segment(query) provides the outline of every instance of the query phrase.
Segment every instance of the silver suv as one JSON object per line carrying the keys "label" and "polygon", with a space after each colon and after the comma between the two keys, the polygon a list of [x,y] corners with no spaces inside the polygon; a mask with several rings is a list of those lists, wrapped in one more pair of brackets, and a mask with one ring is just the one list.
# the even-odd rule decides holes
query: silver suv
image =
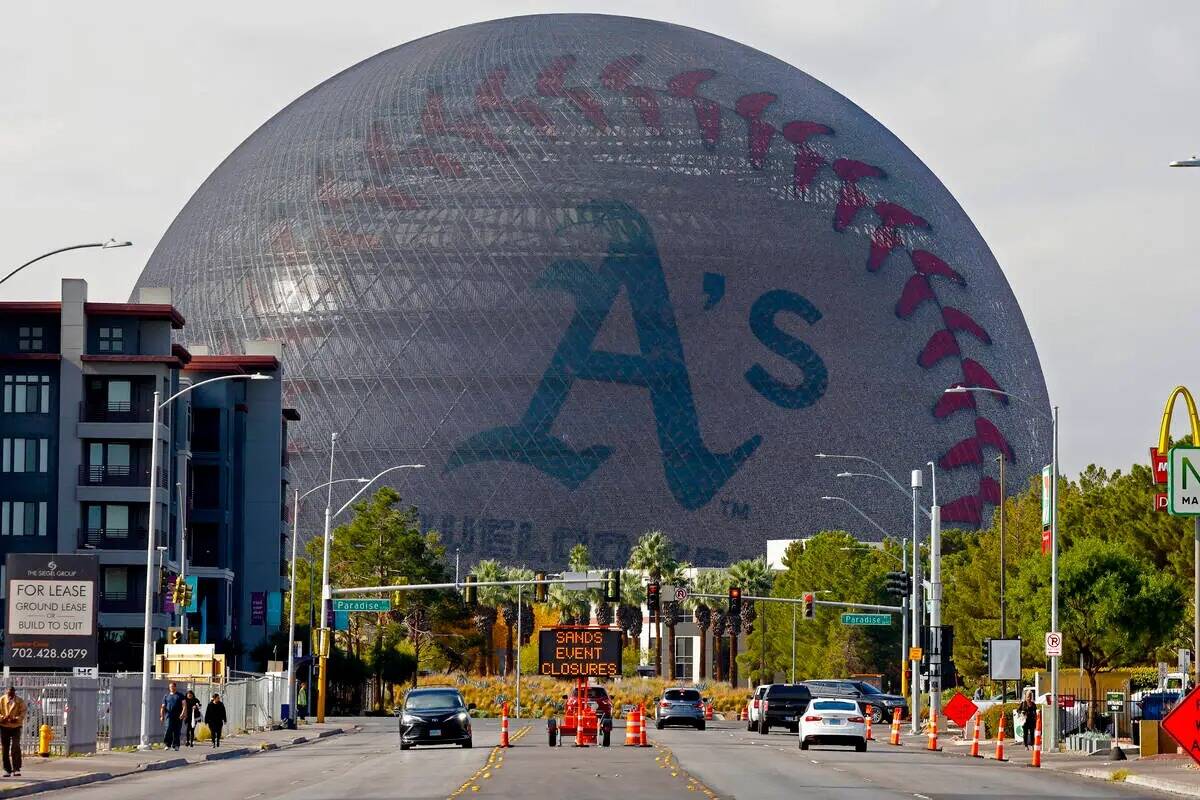
{"label": "silver suv", "polygon": [[691,688],[674,687],[665,689],[656,706],[655,720],[657,729],[661,730],[665,725],[676,724],[691,725],[700,730],[705,730],[705,718],[704,701],[699,691]]}

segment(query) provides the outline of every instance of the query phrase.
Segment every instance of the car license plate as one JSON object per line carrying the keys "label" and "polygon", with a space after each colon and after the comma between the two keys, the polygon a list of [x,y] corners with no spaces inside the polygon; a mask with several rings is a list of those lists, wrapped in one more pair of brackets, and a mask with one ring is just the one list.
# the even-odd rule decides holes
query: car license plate
{"label": "car license plate", "polygon": [[784,719],[785,721],[790,722],[796,721],[797,717],[795,716],[785,716]]}
{"label": "car license plate", "polygon": [[833,725],[840,725],[842,721],[839,719],[829,719],[825,721],[828,723],[826,724]]}
{"label": "car license plate", "polygon": [[441,729],[430,729],[429,734],[432,737],[441,736]]}

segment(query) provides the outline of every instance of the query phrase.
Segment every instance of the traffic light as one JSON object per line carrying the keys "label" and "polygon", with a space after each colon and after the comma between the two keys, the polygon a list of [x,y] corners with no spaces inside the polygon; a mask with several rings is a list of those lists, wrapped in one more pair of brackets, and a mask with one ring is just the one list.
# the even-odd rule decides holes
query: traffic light
{"label": "traffic light", "polygon": [[546,580],[547,576],[547,572],[535,572],[535,579],[537,582],[534,587],[534,601],[540,603],[546,603],[548,596],[548,585],[541,582]]}
{"label": "traffic light", "polygon": [[990,663],[990,640],[986,639],[981,641],[981,650],[982,662],[985,667],[988,667]]}
{"label": "traffic light", "polygon": [[168,574],[165,567],[160,567],[160,572],[159,593],[162,594],[166,593],[168,586]]}
{"label": "traffic light", "polygon": [[619,603],[621,598],[621,579],[620,570],[610,570],[605,573],[604,590],[604,596],[603,601],[606,603]]}
{"label": "traffic light", "polygon": [[802,598],[803,604],[803,616],[807,619],[815,619],[815,597],[813,593],[805,593]]}
{"label": "traffic light", "polygon": [[398,609],[403,605],[402,598],[403,593],[398,590],[392,591],[391,600],[392,609]]}
{"label": "traffic light", "polygon": [[890,594],[902,598],[909,595],[911,585],[907,573],[903,572],[889,572],[886,576],[886,591]]}
{"label": "traffic light", "polygon": [[656,582],[647,583],[647,605],[650,621],[657,621],[659,615],[660,603],[660,585]]}
{"label": "traffic light", "polygon": [[181,643],[181,632],[179,628],[169,628],[167,634],[167,643],[174,645]]}
{"label": "traffic light", "polygon": [[465,599],[467,604],[474,605],[478,603],[478,588],[474,585],[477,581],[476,575],[468,575],[465,579]]}
{"label": "traffic light", "polygon": [[740,617],[741,613],[741,604],[742,600],[740,587],[730,587],[728,591],[728,613],[730,617]]}

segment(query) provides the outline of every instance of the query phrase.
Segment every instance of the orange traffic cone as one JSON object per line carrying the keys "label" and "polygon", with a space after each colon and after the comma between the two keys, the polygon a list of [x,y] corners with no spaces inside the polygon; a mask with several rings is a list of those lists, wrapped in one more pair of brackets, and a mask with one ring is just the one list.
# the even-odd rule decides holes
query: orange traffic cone
{"label": "orange traffic cone", "polygon": [[710,702],[708,702],[705,707],[705,721],[712,721],[714,718],[714,713],[713,704]]}
{"label": "orange traffic cone", "polygon": [[901,716],[900,707],[895,707],[893,713],[893,717],[891,725],[889,744],[896,746],[901,746],[900,733],[900,722]]}
{"label": "orange traffic cone", "polygon": [[941,749],[938,745],[938,738],[937,715],[936,708],[931,712],[928,731],[928,738],[927,749],[930,751],[937,751]]}
{"label": "orange traffic cone", "polygon": [[641,737],[641,723],[640,714],[638,708],[633,708],[628,714],[626,720],[626,734],[624,746],[639,746]]}
{"label": "orange traffic cone", "polygon": [[506,701],[502,706],[501,725],[500,742],[499,746],[503,748],[510,748],[509,733],[508,708],[508,704]]}
{"label": "orange traffic cone", "polygon": [[1039,708],[1037,715],[1035,731],[1034,745],[1032,753],[1030,767],[1041,768],[1042,744],[1042,714]]}
{"label": "orange traffic cone", "polygon": [[638,713],[640,722],[640,741],[639,746],[644,747],[649,747],[647,732],[647,724],[645,716],[644,704],[639,704],[639,709]]}
{"label": "orange traffic cone", "polygon": [[872,730],[872,724],[873,708],[869,703],[866,707],[865,719],[866,733],[866,741],[874,741]]}
{"label": "orange traffic cone", "polygon": [[994,759],[998,761],[1007,761],[1004,755],[1005,723],[1005,717],[1003,713],[999,716],[999,724],[997,734],[996,747]]}
{"label": "orange traffic cone", "polygon": [[974,724],[970,756],[976,758],[980,758],[980,728],[981,722],[978,712],[974,717]]}

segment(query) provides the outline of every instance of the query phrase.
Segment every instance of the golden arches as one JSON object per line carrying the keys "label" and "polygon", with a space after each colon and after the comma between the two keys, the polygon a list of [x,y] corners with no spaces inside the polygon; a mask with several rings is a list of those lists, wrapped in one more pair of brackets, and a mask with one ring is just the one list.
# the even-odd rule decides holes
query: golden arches
{"label": "golden arches", "polygon": [[1197,406],[1195,400],[1186,387],[1180,385],[1173,390],[1165,406],[1160,428],[1158,447],[1158,453],[1164,457],[1167,453],[1170,426],[1174,405],[1178,397],[1183,397],[1187,407],[1191,428],[1193,446],[1200,447],[1200,417],[1197,412]]}

